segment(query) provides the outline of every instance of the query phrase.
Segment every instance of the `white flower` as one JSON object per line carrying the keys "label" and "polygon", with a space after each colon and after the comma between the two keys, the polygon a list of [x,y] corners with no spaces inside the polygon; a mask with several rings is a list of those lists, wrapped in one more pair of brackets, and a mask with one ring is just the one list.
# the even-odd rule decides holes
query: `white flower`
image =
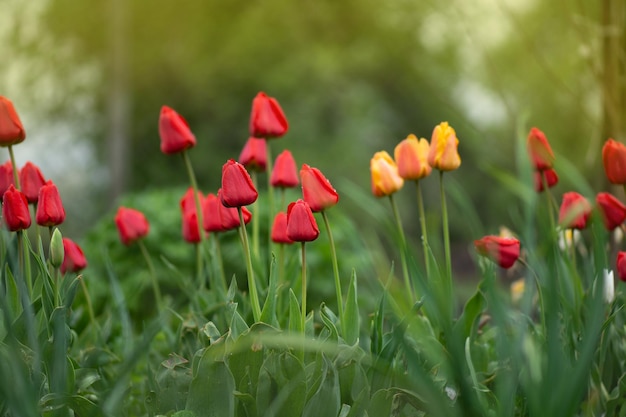
{"label": "white flower", "polygon": [[615,297],[614,278],[614,274],[612,270],[605,269],[603,270],[604,288],[603,294],[604,300],[608,303],[612,303]]}

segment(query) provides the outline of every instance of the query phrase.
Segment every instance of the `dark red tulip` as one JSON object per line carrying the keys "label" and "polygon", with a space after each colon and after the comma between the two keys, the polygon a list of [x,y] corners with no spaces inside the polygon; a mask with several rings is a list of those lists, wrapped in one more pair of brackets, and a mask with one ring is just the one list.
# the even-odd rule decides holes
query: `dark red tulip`
{"label": "dark red tulip", "polygon": [[297,168],[294,158],[290,151],[284,150],[276,159],[271,175],[270,182],[273,187],[289,188],[296,187],[299,183]]}
{"label": "dark red tulip", "polygon": [[266,170],[267,160],[267,144],[265,139],[250,137],[241,152],[238,162],[242,164],[247,170],[254,171],[263,172]]}
{"label": "dark red tulip", "polygon": [[563,198],[559,213],[559,225],[567,229],[584,229],[590,216],[592,208],[586,198],[580,194],[575,192],[568,192],[563,195]]}
{"label": "dark red tulip", "polygon": [[40,189],[46,182],[43,175],[38,167],[31,162],[27,162],[21,169],[19,172],[20,189],[25,195],[28,202],[32,204],[37,203]]}
{"label": "dark red tulip", "polygon": [[219,197],[213,193],[209,193],[204,200],[203,209],[203,227],[205,231],[210,232],[219,232],[223,231],[221,221],[220,210],[223,205]]}
{"label": "dark red tulip", "polygon": [[38,202],[36,214],[36,221],[38,225],[46,227],[57,226],[61,224],[65,219],[66,214],[64,208],[59,192],[55,184],[50,179],[40,188],[38,196]]}
{"label": "dark red tulip", "polygon": [[15,185],[12,164],[10,160],[7,160],[4,164],[0,165],[0,199],[8,189],[10,185]]}
{"label": "dark red tulip", "polygon": [[[194,191],[193,187],[189,187],[184,195],[179,202],[182,213],[183,212],[191,211],[196,212],[196,202],[194,196]],[[203,206],[205,197],[203,195],[199,190],[197,194],[199,199],[201,208]]]}
{"label": "dark red tulip", "polygon": [[289,204],[287,214],[287,237],[295,242],[305,242],[315,240],[319,235],[319,229],[316,222],[310,207],[304,200],[300,199]]}
{"label": "dark red tulip", "polygon": [[223,204],[227,207],[240,207],[254,203],[258,197],[258,193],[249,175],[244,166],[231,159],[223,166],[222,173],[222,191],[220,196]]}
{"label": "dark red tulip", "polygon": [[182,213],[182,232],[184,240],[190,243],[198,243],[202,240],[199,232],[197,212],[190,210]]}
{"label": "dark red tulip", "polygon": [[119,208],[114,219],[119,235],[121,241],[124,245],[128,245],[146,236],[149,231],[149,223],[144,214],[140,211],[135,209],[123,207],[119,207]]}
{"label": "dark red tulip", "polygon": [[181,152],[196,145],[196,139],[190,129],[188,124],[184,118],[171,108],[167,106],[162,106],[159,119],[159,132],[161,140],[161,151],[165,154],[172,154]]}
{"label": "dark red tulip", "polygon": [[519,257],[520,253],[520,243],[518,239],[507,237],[503,237],[492,235],[490,235],[474,241],[475,248],[480,255],[488,258],[503,268],[508,268],[512,267]]}
{"label": "dark red tulip", "polygon": [[253,100],[249,126],[249,132],[251,136],[259,138],[273,138],[283,136],[288,130],[288,122],[278,102],[274,98],[267,96],[264,92],[259,92]]}
{"label": "dark red tulip", "polygon": [[70,239],[68,238],[63,238],[64,257],[62,264],[60,268],[61,273],[71,272],[76,273],[86,268],[87,266],[87,260],[80,246]]}
{"label": "dark red tulip", "polygon": [[0,146],[10,146],[22,142],[25,138],[25,132],[18,115],[11,101],[3,96],[0,96]]}
{"label": "dark red tulip", "polygon": [[609,230],[613,230],[621,225],[626,219],[626,206],[614,196],[607,192],[599,192],[596,197],[596,202],[604,222],[605,227]]}
{"label": "dark red tulip", "polygon": [[287,213],[282,211],[275,216],[272,228],[271,234],[271,238],[273,242],[281,244],[291,244],[295,242],[290,239],[287,234]]}
{"label": "dark red tulip", "polygon": [[618,276],[621,281],[626,281],[626,252],[624,251],[619,251],[617,255],[616,266]]}
{"label": "dark red tulip", "polygon": [[3,200],[2,210],[4,221],[10,231],[19,231],[29,228],[31,224],[31,218],[27,200],[23,193],[15,188],[13,185],[10,185],[8,190],[4,193]]}
{"label": "dark red tulip", "polygon": [[547,183],[548,188],[551,188],[557,184],[559,179],[557,174],[555,170],[550,168],[542,171],[534,171],[534,180],[535,190],[538,192],[542,192]]}
{"label": "dark red tulip", "polygon": [[337,193],[328,180],[317,168],[313,168],[304,163],[300,171],[300,179],[302,184],[303,198],[310,207],[313,212],[319,212],[337,204],[339,197]]}

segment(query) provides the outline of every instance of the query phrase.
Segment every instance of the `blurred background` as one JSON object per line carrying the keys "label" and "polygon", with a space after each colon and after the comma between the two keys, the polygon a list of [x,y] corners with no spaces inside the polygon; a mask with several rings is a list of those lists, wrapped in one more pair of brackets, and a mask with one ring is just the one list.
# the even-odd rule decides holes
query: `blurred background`
{"label": "blurred background", "polygon": [[[369,160],[375,151],[392,149],[410,133],[429,139],[434,125],[446,120],[457,130],[462,167],[448,176],[455,191],[472,200],[471,206],[450,207],[453,239],[466,245],[480,233],[497,233],[499,225],[510,223],[516,212],[507,204],[515,193],[494,179],[503,171],[515,175],[515,139],[536,125],[546,133],[559,160],[575,165],[597,191],[606,187],[599,151],[608,137],[624,140],[626,6],[622,0],[544,2],[537,0],[439,0],[435,1],[317,0],[188,0],[183,2],[132,0],[85,1],[65,0],[0,0],[0,93],[12,100],[24,124],[28,139],[15,150],[19,165],[31,160],[58,184],[69,215],[62,232],[80,239],[103,215],[112,218],[112,210],[126,193],[187,185],[182,159],[159,153],[158,117],[161,105],[171,106],[187,119],[199,142],[191,155],[202,190],[213,193],[219,186],[222,164],[229,158],[237,158],[248,136],[248,121],[252,98],[261,90],[278,99],[291,125],[288,135],[272,143],[273,155],[290,148],[298,164],[307,163],[322,170],[342,195],[341,208],[358,225],[369,225],[373,220],[358,193],[370,194]],[[418,227],[413,191],[399,194],[402,214],[413,239],[417,239]],[[440,211],[437,177],[424,180],[427,212],[436,219]],[[565,178],[555,194],[577,188]]]}

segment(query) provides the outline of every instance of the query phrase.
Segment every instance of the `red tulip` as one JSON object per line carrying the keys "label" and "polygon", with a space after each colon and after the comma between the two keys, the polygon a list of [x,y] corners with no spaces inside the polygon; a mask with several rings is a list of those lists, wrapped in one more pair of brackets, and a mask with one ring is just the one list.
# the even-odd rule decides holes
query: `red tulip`
{"label": "red tulip", "polygon": [[[237,208],[229,208],[221,205],[220,212],[221,227],[223,231],[226,231],[238,228],[240,226],[240,222]],[[245,224],[248,224],[252,218],[252,214],[246,207],[242,207],[242,212]]]}
{"label": "red tulip", "polygon": [[280,211],[275,217],[272,228],[271,234],[271,238],[273,242],[281,244],[291,244],[295,242],[289,238],[287,234],[287,213]]}
{"label": "red tulip", "polygon": [[265,139],[250,137],[246,143],[239,157],[239,162],[247,169],[253,171],[263,172],[266,170],[267,160],[267,144]]}
{"label": "red tulip", "polygon": [[319,212],[337,204],[339,197],[336,191],[332,186],[328,179],[323,175],[319,169],[311,167],[304,163],[300,171],[300,178],[302,185],[303,199],[310,207],[313,212]]}
{"label": "red tulip", "polygon": [[553,167],[555,157],[548,141],[544,133],[534,126],[530,131],[527,141],[527,147],[535,170],[539,170],[540,171],[549,169]]}
{"label": "red tulip", "polygon": [[25,138],[25,131],[11,101],[3,96],[0,96],[0,146],[10,146],[22,142]]}
{"label": "red tulip", "polygon": [[197,212],[190,210],[182,213],[182,232],[184,240],[190,243],[198,243],[202,240],[199,232]]}
{"label": "red tulip", "polygon": [[547,184],[548,188],[552,188],[554,186],[558,183],[559,178],[555,170],[550,168],[542,171],[534,171],[534,179],[535,191],[540,192],[544,191],[545,184]]}
{"label": "red tulip", "polygon": [[[196,212],[196,204],[194,196],[194,191],[193,187],[189,187],[184,195],[179,202],[182,213],[189,211]],[[198,197],[200,202],[200,206],[203,207],[205,198],[199,190],[198,193]]]}
{"label": "red tulip", "polygon": [[18,231],[29,228],[31,224],[31,218],[27,200],[23,193],[15,188],[13,185],[10,185],[8,190],[4,193],[2,209],[3,216],[5,223],[10,231]]}
{"label": "red tulip", "polygon": [[626,252],[622,251],[619,251],[617,255],[616,267],[618,276],[621,281],[626,281]]}
{"label": "red tulip", "polygon": [[10,160],[3,163],[5,164],[0,165],[0,199],[8,189],[10,185],[15,185],[14,183],[13,168]]}
{"label": "red tulip", "polygon": [[493,235],[490,235],[474,241],[475,248],[480,255],[488,258],[503,268],[508,268],[512,267],[519,257],[520,253],[520,243],[518,239],[507,237],[501,237]]}
{"label": "red tulip", "polygon": [[278,102],[274,98],[267,96],[264,92],[259,92],[253,101],[249,127],[250,136],[261,138],[271,138],[283,136],[288,130],[288,122]]}
{"label": "red tulip", "polygon": [[171,108],[167,106],[162,106],[159,121],[159,132],[161,140],[161,151],[166,154],[172,154],[181,152],[196,145],[196,139],[190,129],[188,124],[184,118]]}
{"label": "red tulip", "polygon": [[70,239],[68,238],[63,238],[64,255],[63,262],[60,268],[61,273],[71,272],[76,273],[86,268],[87,266],[87,261],[85,256],[80,246]]}
{"label": "red tulip", "polygon": [[285,149],[276,159],[271,175],[270,182],[273,187],[278,187],[287,188],[296,187],[299,183],[296,163],[290,151]]}
{"label": "red tulip", "polygon": [[66,214],[64,208],[59,192],[55,184],[50,179],[39,189],[37,210],[36,213],[36,221],[38,225],[46,227],[57,226],[61,224],[65,219]]}
{"label": "red tulip", "polygon": [[620,142],[616,141],[612,139],[608,139],[605,143],[602,150],[602,156],[603,164],[607,178],[612,183],[621,185],[626,184],[626,146]]}
{"label": "red tulip", "polygon": [[[217,195],[210,193],[204,201],[203,212],[204,229],[208,232],[222,232],[234,229],[240,226],[240,223],[237,208],[233,208],[225,207],[221,202],[221,189],[219,189]],[[242,207],[242,212],[244,219],[244,223],[247,224],[251,221],[252,214],[246,207]]]}
{"label": "red tulip", "polygon": [[287,237],[295,242],[305,242],[315,240],[319,235],[319,229],[316,222],[310,207],[304,200],[300,199],[289,204],[287,214]]}
{"label": "red tulip", "polygon": [[114,220],[117,227],[121,242],[125,245],[129,245],[134,242],[146,236],[149,231],[149,223],[145,216],[142,212],[135,209],[123,207],[119,207]]}
{"label": "red tulip", "polygon": [[623,204],[615,197],[609,193],[605,192],[599,192],[596,197],[596,202],[604,222],[605,227],[609,230],[613,230],[621,225],[626,219],[626,206]]}
{"label": "red tulip", "polygon": [[578,193],[574,192],[568,192],[563,195],[563,198],[559,213],[559,224],[566,229],[584,229],[590,216],[592,208],[587,199]]}
{"label": "red tulip", "polygon": [[20,189],[25,195],[29,203],[37,203],[40,188],[46,183],[46,181],[40,169],[34,164],[28,161],[19,172]]}
{"label": "red tulip", "polygon": [[227,207],[240,207],[254,203],[258,197],[258,193],[249,175],[244,166],[231,159],[223,166],[222,173],[222,185],[221,202]]}

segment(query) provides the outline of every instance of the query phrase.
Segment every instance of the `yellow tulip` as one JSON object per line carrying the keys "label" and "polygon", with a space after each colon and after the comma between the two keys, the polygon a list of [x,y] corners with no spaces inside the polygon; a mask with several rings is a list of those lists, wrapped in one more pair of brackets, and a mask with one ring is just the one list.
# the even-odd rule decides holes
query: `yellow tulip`
{"label": "yellow tulip", "polygon": [[406,180],[418,180],[427,176],[431,173],[432,169],[428,162],[428,157],[430,145],[424,137],[418,140],[415,135],[411,134],[397,145],[394,151],[395,162],[397,162],[398,172],[401,177]]}
{"label": "yellow tulip", "polygon": [[394,161],[386,151],[376,152],[370,162],[370,166],[372,186],[372,192],[375,196],[380,197],[386,196],[392,194],[401,189],[404,183],[403,178],[399,176],[397,167]]}
{"label": "yellow tulip", "polygon": [[450,171],[455,170],[460,166],[461,160],[457,148],[459,142],[454,129],[446,122],[442,122],[434,128],[432,135],[428,160],[431,167],[444,171]]}

